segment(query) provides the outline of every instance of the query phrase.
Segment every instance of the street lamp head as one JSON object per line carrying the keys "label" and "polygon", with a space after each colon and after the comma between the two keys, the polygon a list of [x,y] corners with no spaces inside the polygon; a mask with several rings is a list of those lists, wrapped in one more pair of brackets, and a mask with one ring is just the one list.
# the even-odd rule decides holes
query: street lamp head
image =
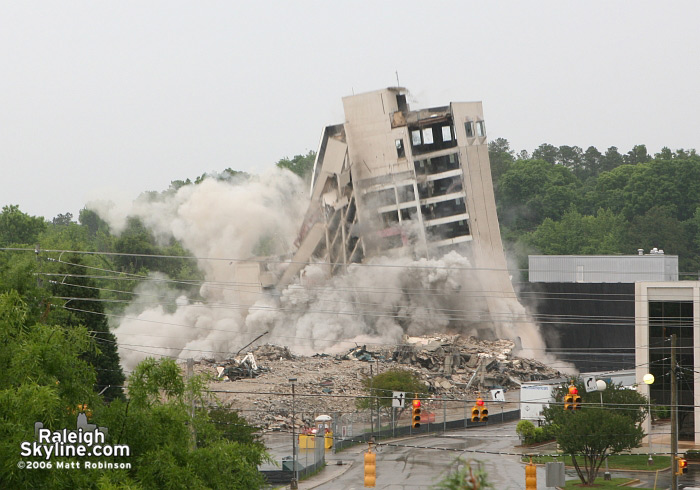
{"label": "street lamp head", "polygon": [[645,384],[650,385],[654,383],[655,379],[654,375],[650,373],[648,373],[643,376],[643,380]]}
{"label": "street lamp head", "polygon": [[606,389],[607,385],[605,381],[600,379],[596,381],[596,386],[598,391],[603,391]]}

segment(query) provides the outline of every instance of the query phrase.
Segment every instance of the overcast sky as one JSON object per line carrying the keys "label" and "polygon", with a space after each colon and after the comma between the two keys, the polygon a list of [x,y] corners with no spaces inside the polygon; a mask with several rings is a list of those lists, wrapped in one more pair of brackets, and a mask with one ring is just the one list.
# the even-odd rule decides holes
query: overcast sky
{"label": "overcast sky", "polygon": [[258,173],[282,158],[316,149],[322,126],[343,121],[341,97],[394,85],[398,81],[412,92],[411,108],[445,105],[450,101],[482,100],[489,138],[505,137],[514,149],[531,151],[541,144],[595,146],[602,151],[615,144],[623,154],[636,144],[646,144],[652,154],[662,147],[699,149],[700,109],[700,2],[524,1],[437,2],[404,0],[400,2],[219,2],[139,1],[97,2],[24,2],[0,1],[0,205],[18,204],[24,212],[51,218],[60,213],[77,213],[90,199],[121,195],[131,199],[146,190],[165,190],[170,182],[228,168]]}

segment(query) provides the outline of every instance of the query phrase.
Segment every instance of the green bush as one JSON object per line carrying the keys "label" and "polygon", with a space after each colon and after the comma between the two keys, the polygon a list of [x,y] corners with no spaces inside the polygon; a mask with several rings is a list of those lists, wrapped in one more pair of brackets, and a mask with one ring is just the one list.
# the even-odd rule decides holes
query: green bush
{"label": "green bush", "polygon": [[516,432],[524,444],[531,444],[535,442],[537,430],[533,423],[527,420],[521,420],[516,427]]}
{"label": "green bush", "polygon": [[555,439],[554,434],[554,427],[550,425],[539,427],[535,427],[533,423],[527,420],[521,420],[516,427],[516,432],[525,445],[546,442]]}
{"label": "green bush", "polygon": [[658,406],[657,408],[653,409],[653,415],[658,419],[669,419],[671,415],[671,412],[670,407],[666,406]]}

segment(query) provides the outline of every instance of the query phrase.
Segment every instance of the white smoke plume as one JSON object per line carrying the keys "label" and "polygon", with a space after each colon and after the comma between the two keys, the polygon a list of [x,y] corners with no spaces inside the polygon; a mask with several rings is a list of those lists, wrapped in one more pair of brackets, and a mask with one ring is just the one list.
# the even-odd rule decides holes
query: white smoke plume
{"label": "white smoke plume", "polygon": [[[344,274],[328,277],[326,265],[310,264],[302,272],[302,281],[281,291],[263,291],[234,279],[240,259],[250,259],[263,242],[271,255],[290,254],[308,204],[308,197],[301,179],[287,171],[275,170],[260,177],[231,182],[208,179],[197,185],[185,185],[175,192],[121,206],[103,202],[89,204],[117,232],[124,227],[128,216],[137,216],[161,239],[174,237],[196,256],[206,279],[197,299],[163,286],[162,277],[157,276],[137,288],[138,298],[127,309],[115,329],[123,364],[129,370],[148,355],[162,355],[180,358],[227,358],[266,331],[260,341],[288,345],[295,353],[342,352],[357,344],[396,344],[405,334],[412,335],[446,332],[514,339],[519,336],[527,356],[542,358],[545,346],[538,331],[515,298],[493,298],[493,291],[484,290],[483,277],[470,271],[469,260],[454,251],[440,258],[415,260],[410,257],[376,257],[363,264],[350,265]],[[286,264],[272,261],[279,273]],[[499,314],[493,314],[495,303]]]}

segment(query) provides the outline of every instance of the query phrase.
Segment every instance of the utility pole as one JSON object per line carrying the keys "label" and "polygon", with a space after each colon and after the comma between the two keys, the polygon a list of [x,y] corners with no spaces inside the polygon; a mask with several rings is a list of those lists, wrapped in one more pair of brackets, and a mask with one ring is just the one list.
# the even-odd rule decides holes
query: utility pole
{"label": "utility pole", "polygon": [[[371,432],[373,438],[374,436],[374,410],[375,402],[374,404],[371,398],[370,399],[370,404]],[[370,394],[372,395],[374,394],[373,387],[373,367],[371,363],[370,364]]]}
{"label": "utility pole", "polygon": [[[189,410],[190,414],[190,427],[193,447],[197,448],[196,447],[196,433],[194,425],[195,405],[195,397],[193,392],[189,392],[190,401],[190,405]],[[187,380],[190,381],[194,374],[194,368],[193,370],[194,363],[193,358],[188,358],[186,366]]]}
{"label": "utility pole", "polygon": [[295,384],[298,378],[289,378],[289,382],[291,383],[292,391],[292,435],[293,443],[292,447],[293,451],[292,460],[293,469],[292,480],[290,486],[290,490],[296,490],[298,487],[297,460],[297,453],[296,446],[297,442],[295,424]]}
{"label": "utility pole", "polygon": [[678,417],[677,411],[678,405],[677,386],[676,363],[676,348],[677,336],[674,332],[671,337],[671,454],[671,474],[672,478],[671,483],[671,490],[678,490],[678,475],[675,467],[678,450],[678,425],[677,427]]}

